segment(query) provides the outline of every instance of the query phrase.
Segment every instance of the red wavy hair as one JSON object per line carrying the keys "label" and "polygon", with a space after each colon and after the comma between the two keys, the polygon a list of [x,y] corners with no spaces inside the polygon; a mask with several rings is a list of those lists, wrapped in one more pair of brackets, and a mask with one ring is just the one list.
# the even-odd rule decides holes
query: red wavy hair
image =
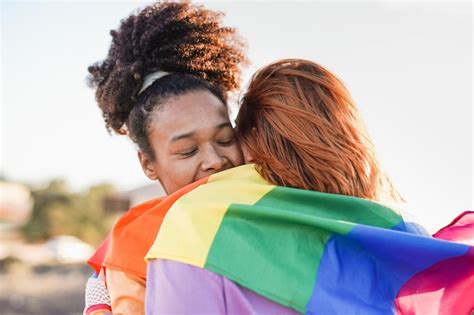
{"label": "red wavy hair", "polygon": [[238,138],[244,150],[252,156],[259,172],[265,179],[274,184],[331,193],[349,195],[373,200],[398,201],[402,199],[382,170],[376,156],[374,147],[364,127],[356,106],[349,93],[341,81],[329,71],[317,64],[307,60],[287,59],[269,65],[259,70],[252,78],[247,91],[241,100],[241,105],[236,122]]}

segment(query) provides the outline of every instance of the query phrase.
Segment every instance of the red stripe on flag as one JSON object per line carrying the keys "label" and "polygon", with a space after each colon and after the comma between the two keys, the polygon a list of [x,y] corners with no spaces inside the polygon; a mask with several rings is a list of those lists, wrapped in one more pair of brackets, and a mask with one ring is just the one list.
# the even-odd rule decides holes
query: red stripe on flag
{"label": "red stripe on flag", "polygon": [[160,228],[163,220],[169,208],[173,205],[176,200],[197,187],[208,182],[209,176],[184,187],[172,194],[166,197],[151,200],[128,210],[118,221],[109,235],[88,262],[96,271],[103,267],[121,271],[146,279],[146,264],[144,258],[147,252],[153,243]]}
{"label": "red stripe on flag", "polygon": [[399,314],[470,314],[474,309],[474,300],[471,293],[474,292],[474,248],[470,248],[465,255],[444,260],[419,273],[410,279],[401,289],[395,301],[395,305]]}
{"label": "red stripe on flag", "polygon": [[443,228],[433,235],[433,237],[437,238],[470,245],[474,246],[474,211],[465,211],[453,220],[450,224]]}

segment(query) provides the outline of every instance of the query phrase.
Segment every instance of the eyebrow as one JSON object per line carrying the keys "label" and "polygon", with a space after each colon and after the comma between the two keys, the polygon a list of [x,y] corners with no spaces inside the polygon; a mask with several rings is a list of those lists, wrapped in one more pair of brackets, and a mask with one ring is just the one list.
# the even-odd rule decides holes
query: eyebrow
{"label": "eyebrow", "polygon": [[[196,131],[192,131],[187,133],[182,134],[172,137],[170,141],[173,142],[175,142],[182,139],[189,138],[195,135]],[[228,127],[232,128],[232,126],[230,122],[225,122],[220,124],[215,127],[217,129],[222,129],[226,127]]]}

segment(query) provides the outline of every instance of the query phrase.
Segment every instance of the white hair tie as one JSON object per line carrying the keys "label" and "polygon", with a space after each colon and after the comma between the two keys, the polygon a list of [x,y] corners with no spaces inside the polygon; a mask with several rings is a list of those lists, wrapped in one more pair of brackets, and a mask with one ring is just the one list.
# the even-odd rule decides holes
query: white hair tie
{"label": "white hair tie", "polygon": [[142,86],[139,92],[138,91],[138,96],[154,83],[157,80],[167,75],[171,74],[171,73],[159,70],[150,74],[146,75]]}

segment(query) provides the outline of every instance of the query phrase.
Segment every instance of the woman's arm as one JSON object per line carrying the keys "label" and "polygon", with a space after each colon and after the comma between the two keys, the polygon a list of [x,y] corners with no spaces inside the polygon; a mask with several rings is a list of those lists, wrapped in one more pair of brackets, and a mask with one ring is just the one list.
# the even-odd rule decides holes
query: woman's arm
{"label": "woman's arm", "polygon": [[99,274],[95,273],[89,278],[86,285],[85,296],[85,308],[83,312],[84,315],[96,315],[111,314],[111,306],[109,293],[107,289],[105,284],[105,280],[101,271]]}
{"label": "woman's arm", "polygon": [[110,296],[112,309],[113,313],[132,314],[145,314],[144,305],[146,282],[144,279],[131,275],[121,271],[106,269],[106,281]]}

